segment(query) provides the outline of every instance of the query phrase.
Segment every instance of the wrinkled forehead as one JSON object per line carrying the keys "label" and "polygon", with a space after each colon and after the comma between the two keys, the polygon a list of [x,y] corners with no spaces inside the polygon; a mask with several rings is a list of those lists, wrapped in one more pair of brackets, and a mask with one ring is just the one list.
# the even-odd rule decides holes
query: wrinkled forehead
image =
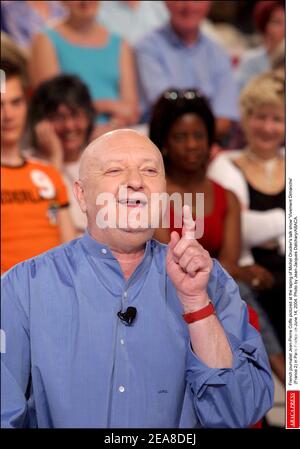
{"label": "wrinkled forehead", "polygon": [[98,141],[91,145],[87,149],[84,153],[81,162],[81,173],[85,173],[96,168],[100,169],[104,168],[108,165],[115,163],[120,163],[138,165],[144,162],[153,162],[155,165],[163,167],[163,160],[160,152],[156,147],[149,139],[141,137],[129,138],[126,136],[116,138],[104,139],[100,142]]}
{"label": "wrinkled forehead", "polygon": [[141,143],[134,144],[123,141],[125,142],[120,142],[115,145],[111,145],[105,152],[105,150],[98,153],[98,157],[100,162],[105,165],[111,162],[134,162],[138,164],[144,161],[152,161],[161,164],[161,156],[159,151],[152,145]]}

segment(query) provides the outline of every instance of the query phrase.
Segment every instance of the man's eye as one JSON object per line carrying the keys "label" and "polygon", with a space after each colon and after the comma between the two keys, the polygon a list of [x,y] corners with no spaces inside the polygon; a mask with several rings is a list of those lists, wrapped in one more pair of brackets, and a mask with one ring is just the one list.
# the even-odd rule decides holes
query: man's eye
{"label": "man's eye", "polygon": [[146,172],[148,174],[153,175],[157,174],[157,170],[156,168],[148,167],[150,168],[145,168],[144,167],[143,172]]}
{"label": "man's eye", "polygon": [[121,172],[121,169],[119,168],[112,168],[108,170],[105,172],[108,174],[117,174]]}

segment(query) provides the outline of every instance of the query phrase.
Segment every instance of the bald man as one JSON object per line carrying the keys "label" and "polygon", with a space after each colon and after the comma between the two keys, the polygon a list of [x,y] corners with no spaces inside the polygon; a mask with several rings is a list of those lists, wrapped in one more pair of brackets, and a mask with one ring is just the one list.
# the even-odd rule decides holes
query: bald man
{"label": "bald man", "polygon": [[[247,427],[260,419],[273,404],[273,385],[267,356],[259,335],[249,324],[246,306],[241,300],[235,283],[216,261],[212,261],[209,255],[194,238],[195,226],[188,207],[184,207],[184,224],[182,238],[174,231],[168,247],[152,239],[154,231],[150,221],[142,226],[136,218],[146,210],[145,218],[164,211],[152,207],[152,195],[165,192],[165,174],[160,152],[149,139],[131,130],[120,130],[106,134],[90,144],[82,155],[79,180],[74,183],[74,193],[82,210],[87,216],[88,227],[84,236],[20,264],[11,269],[2,279],[2,326],[6,339],[6,352],[2,354],[2,427],[98,427],[110,428]],[[103,209],[108,206],[114,214],[109,226],[105,223]]]}

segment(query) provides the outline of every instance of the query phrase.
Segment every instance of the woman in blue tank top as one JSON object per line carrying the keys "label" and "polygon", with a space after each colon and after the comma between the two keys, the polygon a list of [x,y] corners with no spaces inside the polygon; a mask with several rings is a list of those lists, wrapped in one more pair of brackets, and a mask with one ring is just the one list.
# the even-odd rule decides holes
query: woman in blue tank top
{"label": "woman in blue tank top", "polygon": [[67,18],[52,28],[45,29],[43,33],[37,34],[33,41],[30,69],[32,82],[35,87],[44,81],[60,73],[74,74],[80,77],[88,86],[97,114],[97,122],[101,124],[100,128],[102,132],[112,129],[137,123],[138,119],[138,106],[133,58],[130,47],[117,34],[111,34],[102,26],[96,20],[99,5],[99,1],[84,1],[74,2],[63,2],[68,11]]}

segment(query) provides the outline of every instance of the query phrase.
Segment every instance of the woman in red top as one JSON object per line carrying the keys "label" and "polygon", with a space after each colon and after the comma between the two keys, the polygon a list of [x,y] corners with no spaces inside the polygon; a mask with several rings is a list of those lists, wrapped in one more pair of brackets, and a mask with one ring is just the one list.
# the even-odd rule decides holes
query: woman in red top
{"label": "woman in red top", "polygon": [[[207,101],[197,91],[191,90],[185,91],[171,90],[164,93],[157,102],[154,108],[150,128],[150,138],[162,152],[166,169],[167,191],[170,196],[177,191],[183,197],[185,193],[191,193],[193,200],[192,208],[194,220],[200,219],[195,216],[196,206],[196,193],[202,192],[204,196],[204,233],[199,242],[237,279],[248,282],[256,275],[247,269],[238,267],[238,260],[240,256],[240,209],[239,202],[234,194],[207,178],[206,173],[210,157],[210,152],[214,139],[215,121]],[[174,229],[174,211],[171,206],[170,229],[162,228],[157,231],[156,238],[165,243],[170,241],[170,233]]]}
{"label": "woman in red top", "polygon": [[[252,292],[253,286],[253,281],[258,275],[262,282],[256,289],[262,289],[271,288],[273,281],[273,277],[266,269],[256,264],[242,267],[238,265],[241,247],[240,210],[239,202],[235,195],[209,179],[206,174],[214,139],[215,121],[206,99],[194,90],[174,90],[164,92],[154,107],[150,124],[150,138],[162,152],[166,169],[167,191],[169,195],[180,192],[183,203],[184,194],[191,193],[193,201],[192,207],[193,217],[196,222],[196,231],[198,220],[204,220],[204,232],[199,241],[205,249],[209,251],[211,255],[219,260],[223,266],[239,284],[241,295],[253,307],[256,302]],[[282,350],[275,336],[267,348],[267,339],[264,339],[273,369],[284,383],[284,360]],[[155,239],[167,244],[170,240],[170,233],[175,229],[179,234],[181,230],[176,227],[175,213],[171,201],[170,214],[170,228],[162,227],[156,231]],[[204,193],[204,217],[196,217],[196,193]],[[264,327],[267,326],[266,333],[270,336],[270,326],[265,316],[260,323],[262,334],[264,334]],[[259,308],[254,307],[261,317]]]}

